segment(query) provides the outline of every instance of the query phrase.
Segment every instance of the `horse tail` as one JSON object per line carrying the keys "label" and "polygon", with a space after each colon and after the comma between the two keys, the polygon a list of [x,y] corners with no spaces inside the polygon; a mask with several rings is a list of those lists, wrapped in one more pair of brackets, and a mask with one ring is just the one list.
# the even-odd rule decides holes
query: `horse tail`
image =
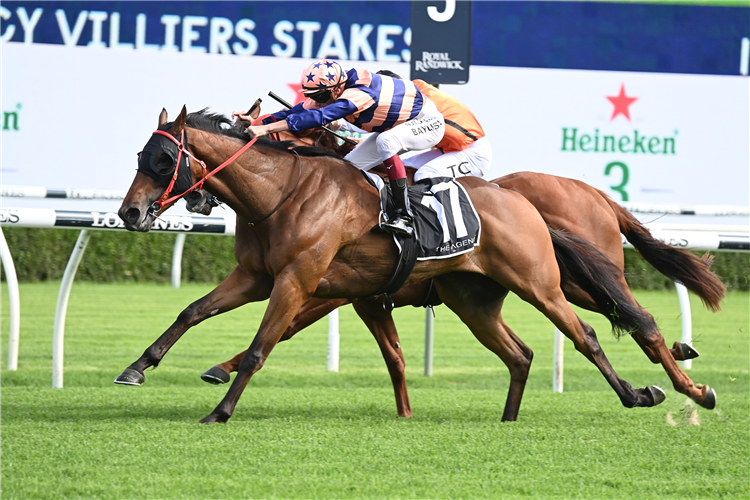
{"label": "horse tail", "polygon": [[714,257],[707,253],[702,257],[698,257],[688,251],[674,248],[653,237],[648,229],[641,224],[632,214],[618,205],[605,194],[600,193],[609,204],[617,218],[620,231],[647,262],[672,281],[678,282],[700,297],[705,307],[714,312],[721,310],[720,303],[725,296],[726,287],[714,273],[709,269]]}
{"label": "horse tail", "polygon": [[573,282],[592,297],[601,313],[605,315],[612,325],[613,332],[617,337],[655,326],[653,318],[635,303],[623,290],[622,284],[617,278],[622,275],[622,271],[591,243],[565,230],[557,230],[548,226],[562,278]]}

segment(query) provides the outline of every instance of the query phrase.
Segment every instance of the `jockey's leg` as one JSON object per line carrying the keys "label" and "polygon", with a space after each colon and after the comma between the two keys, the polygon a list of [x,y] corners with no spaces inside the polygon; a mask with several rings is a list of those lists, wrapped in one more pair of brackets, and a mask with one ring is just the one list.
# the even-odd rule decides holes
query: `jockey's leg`
{"label": "jockey's leg", "polygon": [[395,214],[395,218],[386,222],[381,225],[383,229],[409,236],[413,235],[413,224],[408,195],[408,191],[405,168],[399,156],[396,154],[382,162],[387,170],[394,201]]}
{"label": "jockey's leg", "polygon": [[[464,150],[429,156],[425,153],[416,156],[415,160],[407,159],[404,164],[418,168],[414,178],[415,182],[425,178],[444,177],[456,178],[466,176],[483,177],[490,167],[492,158],[492,151],[489,141],[485,138],[480,138]],[[423,161],[422,155],[428,161]]]}
{"label": "jockey's leg", "polygon": [[367,137],[348,154],[344,158],[360,170],[366,171],[382,163],[382,159],[377,146],[377,142],[378,134],[372,134]]}
{"label": "jockey's leg", "polygon": [[406,172],[402,161],[398,155],[402,152],[424,150],[433,147],[442,139],[445,132],[445,126],[444,119],[432,102],[424,98],[422,110],[418,116],[411,120],[378,134],[376,141],[377,148],[387,170],[395,204],[396,214],[394,220],[381,224],[382,229],[410,236],[413,232],[411,213],[409,207],[406,176]]}

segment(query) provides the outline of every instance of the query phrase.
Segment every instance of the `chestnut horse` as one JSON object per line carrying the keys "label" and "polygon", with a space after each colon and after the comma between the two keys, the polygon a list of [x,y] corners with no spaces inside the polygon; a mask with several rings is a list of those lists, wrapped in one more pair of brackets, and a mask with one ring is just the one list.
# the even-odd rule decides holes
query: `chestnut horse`
{"label": "chestnut horse", "polygon": [[[699,296],[710,310],[718,310],[726,288],[709,269],[710,259],[701,259],[686,251],[671,247],[652,237],[647,229],[628,212],[615,203],[604,193],[581,181],[532,172],[521,172],[504,176],[489,182],[515,191],[527,198],[551,227],[567,230],[596,245],[620,270],[616,276],[618,285],[631,303],[640,308],[629,289],[623,273],[624,257],[620,233],[624,234],[646,260],[671,279],[682,283]],[[397,331],[390,312],[376,299],[324,299],[312,298],[305,303],[282,336],[281,341],[286,340],[340,306],[350,303],[376,339],[386,362],[394,389],[398,415],[404,417],[412,416],[405,378],[405,364]],[[672,349],[668,349],[651,315],[641,310],[651,320],[631,335],[653,363],[662,364],[677,391],[690,397],[704,407],[711,408],[715,405],[715,396],[708,387],[695,385],[675,361],[697,357],[698,353],[686,344],[675,342]],[[402,288],[391,296],[395,307],[437,305],[441,302],[428,281]],[[313,144],[330,149],[343,156],[351,149],[346,144],[338,145],[333,136],[318,129],[301,135],[288,132],[279,139],[293,140],[297,144]],[[229,360],[214,366],[202,374],[202,380],[215,384],[228,383],[232,372],[236,371],[244,355],[244,351]],[[563,274],[562,288],[568,301],[586,309],[602,313],[589,295]],[[237,248],[246,251],[255,243],[250,227],[239,221],[236,230]],[[238,254],[238,263],[243,258]]]}
{"label": "chestnut horse", "polygon": [[[159,126],[139,157],[139,169],[118,213],[129,230],[147,232],[155,219],[175,201],[169,196],[180,167],[190,169],[190,177],[230,206],[242,220],[253,227],[257,253],[244,260],[219,287],[192,305],[142,355],[116,378],[117,383],[139,385],[145,380],[144,369],[157,365],[190,325],[249,302],[270,299],[264,317],[225,397],[201,423],[226,422],[231,416],[242,393],[253,374],[261,368],[302,305],[313,296],[327,299],[368,297],[388,280],[396,261],[396,248],[390,235],[370,231],[379,217],[379,196],[359,170],[337,157],[321,155],[321,150],[305,148],[288,149],[286,144],[265,140],[249,141],[241,128],[232,127],[226,118],[201,112],[188,116],[185,107],[173,124],[168,123],[165,109],[159,116]],[[517,419],[533,353],[502,319],[501,311],[505,296],[512,291],[546,315],[600,371],[626,407],[653,406],[663,401],[665,393],[656,386],[634,389],[617,375],[601,349],[593,329],[577,317],[560,289],[561,268],[605,310],[616,327],[627,332],[638,329],[650,320],[627,302],[613,283],[612,265],[603,254],[579,238],[548,227],[533,206],[519,194],[476,178],[458,180],[470,195],[482,223],[482,242],[473,251],[446,259],[418,261],[406,285],[432,278],[443,302],[456,313],[483,345],[499,356],[508,367],[511,377],[502,420]],[[194,161],[184,162],[185,155],[190,155]]]}

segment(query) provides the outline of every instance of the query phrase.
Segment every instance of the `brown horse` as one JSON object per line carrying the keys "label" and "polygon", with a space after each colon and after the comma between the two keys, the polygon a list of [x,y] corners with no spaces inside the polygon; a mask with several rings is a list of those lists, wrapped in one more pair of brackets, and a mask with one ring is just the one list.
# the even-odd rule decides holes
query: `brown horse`
{"label": "brown horse", "polygon": [[[532,172],[520,172],[496,179],[490,182],[519,193],[530,201],[549,225],[557,229],[564,229],[593,243],[622,270],[625,264],[620,233],[624,234],[649,262],[672,280],[681,282],[698,295],[710,309],[717,310],[724,295],[724,285],[709,270],[710,259],[699,259],[689,252],[671,247],[652,237],[647,229],[628,212],[615,203],[604,193],[580,181]],[[313,298],[304,304],[280,340],[286,340],[340,306],[353,302],[355,310],[368,327],[379,344],[391,377],[399,416],[412,416],[405,380],[405,364],[401,350],[394,347],[401,344],[390,311],[383,308],[380,299],[323,299]],[[699,355],[691,347],[676,341],[672,349],[668,349],[651,315],[641,310],[651,320],[631,334],[653,363],[661,363],[677,391],[687,395],[703,406],[711,408],[715,405],[715,396],[705,386],[696,386],[674,360],[690,359]],[[441,302],[428,281],[403,288],[391,296],[395,307],[437,305]],[[345,155],[348,146],[336,144],[331,135],[318,130],[300,137],[288,133],[280,138],[291,140],[298,144],[316,144]],[[204,381],[216,384],[230,382],[230,373],[235,372],[244,355],[244,351],[229,360],[212,367],[201,376]],[[603,313],[587,293],[566,277],[564,272],[562,288],[569,302],[592,311]],[[252,230],[240,222],[237,226],[238,249],[253,245]],[[616,277],[618,285],[631,303],[640,308],[620,270]]]}
{"label": "brown horse", "polygon": [[[219,287],[183,311],[182,316],[116,379],[117,383],[138,385],[144,381],[144,369],[158,364],[187,328],[209,317],[251,301],[270,299],[265,315],[225,397],[202,422],[226,422],[231,416],[238,400],[253,374],[261,368],[300,308],[312,296],[326,299],[369,297],[389,278],[397,255],[391,236],[372,232],[379,213],[378,194],[361,173],[346,162],[313,150],[260,140],[247,150],[247,136],[224,118],[202,112],[187,117],[185,107],[173,124],[167,123],[166,110],[161,113],[158,128],[172,136],[171,143],[155,132],[139,157],[139,169],[118,213],[130,231],[149,231],[155,218],[171,205],[165,198],[180,165],[185,170],[184,150],[197,160],[189,163],[191,177],[230,206],[242,220],[252,225],[259,252],[246,258]],[[612,264],[591,245],[564,232],[549,229],[533,206],[519,194],[475,178],[463,178],[459,181],[470,194],[482,224],[482,243],[471,252],[446,259],[418,261],[406,285],[433,278],[442,301],[460,317],[480,342],[502,359],[509,368],[511,379],[502,420],[516,420],[533,353],[502,319],[501,311],[505,296],[510,290],[545,314],[601,372],[626,407],[653,406],[664,400],[663,391],[655,386],[635,389],[618,377],[600,347],[594,330],[575,315],[560,288],[560,267],[597,302],[599,308],[609,310],[612,324],[625,331],[633,331],[649,321],[621,295],[612,281]]]}

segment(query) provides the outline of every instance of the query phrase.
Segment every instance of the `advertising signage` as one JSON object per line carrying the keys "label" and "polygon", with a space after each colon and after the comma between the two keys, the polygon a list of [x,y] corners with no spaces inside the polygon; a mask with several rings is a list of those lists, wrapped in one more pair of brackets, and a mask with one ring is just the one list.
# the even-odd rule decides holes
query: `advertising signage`
{"label": "advertising signage", "polygon": [[412,79],[420,79],[435,84],[466,84],[469,80],[469,69],[471,58],[471,1],[446,0],[448,1],[412,1],[412,33],[410,73]]}
{"label": "advertising signage", "polygon": [[[407,62],[411,61],[412,24],[412,1],[142,1],[122,2],[82,1],[8,1],[0,3],[0,42],[78,46],[126,50],[184,52],[227,55],[314,58],[323,57],[356,61]],[[455,24],[470,7],[472,64],[490,66],[737,75],[743,37],[750,37],[750,8],[725,6],[614,3],[602,2],[492,1],[434,1],[414,2],[444,14],[454,5],[454,19],[441,24]],[[453,43],[463,43],[463,35],[454,41],[450,33],[442,38]]]}
{"label": "advertising signage", "polygon": [[[578,179],[601,189],[618,202],[669,203],[684,205],[748,205],[750,174],[750,78],[738,75],[742,36],[750,36],[749,8],[614,4],[582,2],[476,2],[471,3],[471,78],[467,85],[440,85],[474,111],[493,148],[493,162],[486,176],[487,180],[524,169]],[[152,132],[162,107],[174,118],[184,104],[191,113],[207,107],[221,115],[248,109],[257,98],[263,97],[262,113],[275,112],[282,106],[267,96],[270,90],[293,104],[298,104],[301,73],[316,56],[339,58],[345,67],[357,66],[373,71],[387,69],[407,78],[411,59],[423,61],[412,35],[410,2],[31,2],[5,1],[0,4],[0,43],[2,50],[2,181],[5,186],[40,186],[53,189],[125,190],[134,176],[136,155]],[[116,200],[43,200],[14,198],[11,205],[75,209],[117,210]],[[39,125],[51,119],[57,124],[39,148]],[[448,2],[421,2],[447,18]],[[436,62],[461,61],[448,48],[445,56],[427,58]]]}

